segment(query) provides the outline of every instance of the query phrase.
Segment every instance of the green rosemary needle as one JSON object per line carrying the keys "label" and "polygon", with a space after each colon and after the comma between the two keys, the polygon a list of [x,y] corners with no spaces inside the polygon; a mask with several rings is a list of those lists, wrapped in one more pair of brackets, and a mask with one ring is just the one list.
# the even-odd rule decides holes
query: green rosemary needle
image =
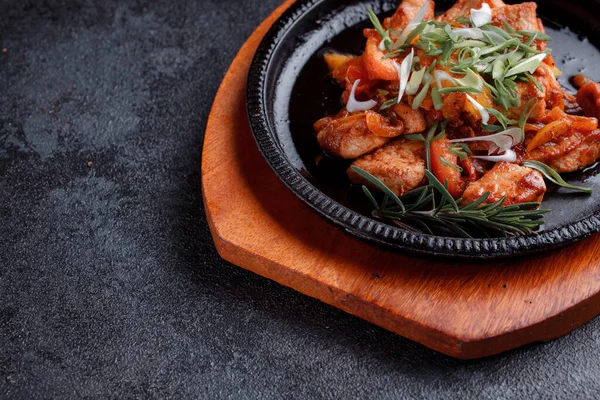
{"label": "green rosemary needle", "polygon": [[[375,207],[374,216],[385,220],[398,221],[418,231],[430,234],[442,230],[451,233],[456,236],[469,238],[502,234],[511,236],[528,235],[533,234],[544,222],[544,214],[550,210],[540,209],[540,203],[533,202],[504,206],[505,197],[491,204],[484,204],[491,193],[486,193],[476,201],[467,205],[461,205],[461,200],[455,201],[448,191],[446,185],[441,183],[431,172],[425,170],[429,183],[406,194],[401,197],[396,196],[386,185],[373,175],[358,167],[352,165],[352,169],[370,184],[383,192],[383,200],[378,202],[367,186],[363,186],[363,191]],[[435,196],[439,198],[438,207],[432,207]]]}

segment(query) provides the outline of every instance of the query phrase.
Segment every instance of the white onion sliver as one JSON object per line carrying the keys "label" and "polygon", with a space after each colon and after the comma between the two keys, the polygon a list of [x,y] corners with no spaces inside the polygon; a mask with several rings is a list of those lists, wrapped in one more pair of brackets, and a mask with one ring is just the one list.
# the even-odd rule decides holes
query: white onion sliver
{"label": "white onion sliver", "polygon": [[392,48],[395,50],[399,48],[405,43],[407,36],[404,35],[404,33],[401,33],[399,38],[397,40],[393,45]]}
{"label": "white onion sliver", "polygon": [[394,64],[398,72],[399,84],[400,84],[399,89],[399,93],[397,103],[399,104],[403,96],[409,79],[410,73],[412,67],[412,63],[414,55],[414,48],[411,48],[411,52],[402,62],[400,66],[395,61]]}
{"label": "white onion sliver", "polygon": [[520,128],[510,128],[504,131],[496,133],[491,135],[475,137],[454,139],[450,140],[450,143],[483,141],[492,142],[488,150],[488,154],[493,154],[498,152],[503,153],[522,141],[522,134]]}
{"label": "white onion sliver", "polygon": [[475,27],[479,27],[491,22],[492,20],[492,12],[490,7],[488,3],[483,3],[480,9],[471,9],[471,21]]}
{"label": "white onion sliver", "polygon": [[510,128],[504,131],[497,133],[507,135],[511,137],[513,141],[513,145],[520,143],[523,139],[522,129],[515,127],[514,128]]}
{"label": "white onion sliver", "polygon": [[464,138],[450,140],[451,143],[466,142],[486,141],[491,142],[497,147],[495,148],[490,147],[489,152],[490,154],[496,151],[503,152],[510,149],[513,145],[512,138],[509,136],[494,134],[495,135],[482,136],[478,137]]}
{"label": "white onion sliver", "polygon": [[447,72],[442,70],[438,70],[434,71],[434,75],[438,88],[443,88],[442,81],[449,81],[455,86],[475,87],[479,90],[483,90],[483,81],[481,77],[472,71],[473,70],[468,69],[466,75],[462,78],[459,79],[452,76]]}
{"label": "white onion sliver", "polygon": [[486,125],[489,121],[489,114],[485,108],[468,94],[466,94],[467,99],[470,101],[480,114],[481,115],[482,123]]}
{"label": "white onion sliver", "polygon": [[355,93],[356,89],[360,82],[360,79],[357,79],[354,83],[346,107],[347,111],[351,113],[358,111],[364,111],[369,110],[375,107],[378,103],[374,100],[362,101],[357,101],[355,98]]}
{"label": "white onion sliver", "polygon": [[507,150],[504,154],[493,156],[471,156],[474,158],[483,160],[487,161],[498,162],[506,161],[507,162],[515,162],[517,158],[516,153],[512,150]]}
{"label": "white onion sliver", "polygon": [[456,84],[455,78],[445,71],[441,70],[434,70],[434,75],[436,82],[438,88],[441,89],[443,88],[442,83],[442,81],[448,81],[452,83],[454,87]]}
{"label": "white onion sliver", "polygon": [[497,141],[492,144],[494,144],[496,148],[491,148],[488,150],[488,154],[497,153],[503,153],[511,149],[511,148],[513,144],[512,139],[508,136],[500,136]]}

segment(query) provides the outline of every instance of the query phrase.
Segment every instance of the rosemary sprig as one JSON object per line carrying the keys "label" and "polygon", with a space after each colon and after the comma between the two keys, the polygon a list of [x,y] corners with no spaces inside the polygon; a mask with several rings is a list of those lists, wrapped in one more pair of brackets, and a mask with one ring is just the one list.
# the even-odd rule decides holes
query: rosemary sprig
{"label": "rosemary sprig", "polygon": [[[476,201],[467,205],[461,205],[461,200],[455,201],[447,189],[447,184],[442,184],[430,171],[426,170],[426,174],[429,183],[408,193],[401,197],[392,197],[393,193],[386,185],[373,175],[358,167],[352,166],[353,170],[372,185],[380,189],[385,188],[383,201],[379,202],[367,187],[363,185],[363,190],[376,209],[373,213],[375,217],[400,222],[403,226],[409,225],[412,229],[431,234],[439,229],[450,231],[456,236],[470,238],[476,236],[475,232],[488,236],[493,232],[516,236],[533,234],[544,222],[543,215],[550,210],[539,209],[540,203],[526,203],[504,206],[505,197],[491,204],[484,204],[491,193],[486,193]],[[436,208],[433,202],[436,196],[441,200]],[[388,201],[393,198],[393,202]]]}
{"label": "rosemary sprig", "polygon": [[486,108],[486,109],[490,114],[494,115],[503,128],[506,129],[511,125],[517,125],[519,121],[514,120],[510,119],[503,114],[501,113],[497,110],[493,108]]}
{"label": "rosemary sprig", "polygon": [[[416,140],[424,142],[426,162],[425,175],[428,183],[399,197],[379,179],[370,173],[356,166],[350,168],[384,195],[380,203],[366,185],[361,188],[374,207],[374,217],[392,220],[406,228],[427,233],[442,230],[449,231],[460,237],[471,237],[476,233],[487,236],[494,232],[499,232],[509,235],[531,234],[544,223],[543,216],[548,210],[539,210],[540,203],[528,203],[516,205],[504,206],[504,198],[492,204],[484,204],[490,194],[488,193],[469,205],[461,205],[462,199],[455,200],[449,192],[447,182],[441,183],[431,171],[431,156],[430,151],[431,143],[445,136],[445,130],[449,120],[445,120],[440,123],[435,122],[425,134],[420,133],[404,136],[409,140]],[[463,160],[472,152],[466,143],[453,143],[448,150]],[[457,167],[448,163],[452,168]],[[443,164],[445,160],[439,159]]]}
{"label": "rosemary sprig", "polygon": [[553,169],[549,166],[539,161],[529,160],[523,163],[522,165],[536,170],[540,172],[543,176],[551,182],[559,186],[570,189],[583,192],[588,194],[592,194],[592,189],[584,187],[578,186],[573,185],[568,183]]}
{"label": "rosemary sprig", "polygon": [[[405,74],[406,81],[412,75],[407,93],[414,95],[412,107],[417,109],[430,92],[434,107],[438,111],[442,106],[442,96],[453,92],[482,93],[484,86],[496,103],[505,109],[522,105],[516,82],[529,82],[539,89],[543,88],[533,74],[549,53],[549,49],[542,51],[536,47],[535,42],[552,40],[549,36],[537,31],[517,30],[504,21],[502,28],[487,24],[476,28],[468,18],[457,18],[460,27],[447,22],[433,21],[420,21],[405,38],[403,32],[395,44],[390,36],[400,34],[393,30],[385,29],[373,11],[369,9],[368,14],[373,25],[381,38],[380,49],[384,51],[383,59],[401,57],[412,46],[423,51],[423,55],[436,57],[424,74],[423,67],[417,70],[418,61]],[[374,215],[379,218],[392,220],[406,228],[431,233],[441,229],[462,237],[477,235],[488,236],[496,231],[506,235],[524,235],[534,233],[544,222],[543,215],[550,210],[540,209],[540,203],[525,203],[505,206],[505,197],[488,205],[489,192],[471,204],[463,205],[461,199],[455,200],[448,191],[448,182],[441,183],[431,171],[430,144],[445,135],[446,120],[441,123],[435,122],[427,132],[404,136],[409,140],[418,140],[424,142],[427,184],[400,197],[375,176],[353,165],[354,171],[382,193],[381,201],[364,185],[363,192],[375,208]],[[497,124],[483,124],[483,130],[496,133],[489,139],[510,131],[513,145],[520,131],[523,141],[525,124],[535,106],[535,100],[530,100],[525,106],[518,121],[510,119],[494,108],[484,109],[497,120]],[[523,164],[539,171],[550,181],[563,187],[590,193],[591,189],[574,186],[567,183],[550,166],[534,161],[528,161]],[[436,64],[445,67],[454,73],[465,74],[463,79],[454,78],[454,86],[441,87],[436,71],[436,82],[433,77]],[[472,152],[466,143],[453,143],[448,150],[462,161]],[[397,99],[389,99],[380,106],[380,111],[397,104]],[[440,163],[461,171],[460,167],[440,158]]]}
{"label": "rosemary sprig", "polygon": [[462,161],[464,161],[467,157],[467,156],[472,154],[472,152],[469,147],[466,143],[453,143],[448,149],[449,152],[457,156]]}

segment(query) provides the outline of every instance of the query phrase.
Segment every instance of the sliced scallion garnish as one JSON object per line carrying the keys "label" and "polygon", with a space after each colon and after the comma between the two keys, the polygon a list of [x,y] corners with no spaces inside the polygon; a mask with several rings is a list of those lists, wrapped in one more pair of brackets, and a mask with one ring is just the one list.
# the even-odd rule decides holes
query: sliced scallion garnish
{"label": "sliced scallion garnish", "polygon": [[516,65],[505,72],[504,77],[508,77],[527,72],[531,74],[535,71],[547,55],[546,53],[541,53],[520,62]]}
{"label": "sliced scallion garnish", "polygon": [[454,92],[458,92],[475,93],[477,94],[482,93],[482,90],[478,89],[474,87],[459,86],[455,86],[453,87],[449,87],[437,90],[441,94],[448,94]]}
{"label": "sliced scallion garnish", "polygon": [[439,92],[438,88],[434,86],[431,90],[431,94],[432,100],[434,107],[435,110],[441,110],[443,105],[443,102],[439,93]]}
{"label": "sliced scallion garnish", "polygon": [[385,30],[382,25],[377,16],[372,9],[368,8],[367,13],[371,22],[375,29],[378,33],[381,39],[385,49],[389,52],[393,52],[393,43],[389,35],[389,31]]}
{"label": "sliced scallion garnish", "polygon": [[427,94],[429,90],[431,84],[431,80],[425,84],[421,90],[414,99],[413,102],[412,106],[413,110],[415,110],[421,105]]}

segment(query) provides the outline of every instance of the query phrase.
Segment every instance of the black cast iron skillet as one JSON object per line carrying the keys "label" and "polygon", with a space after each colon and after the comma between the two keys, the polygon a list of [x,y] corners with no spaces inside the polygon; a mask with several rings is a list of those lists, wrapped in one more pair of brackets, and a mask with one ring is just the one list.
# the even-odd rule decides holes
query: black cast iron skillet
{"label": "black cast iron skillet", "polygon": [[[428,255],[464,258],[498,258],[552,249],[581,239],[600,230],[600,175],[600,167],[594,166],[566,176],[567,180],[594,188],[594,195],[575,194],[549,187],[543,206],[552,210],[546,217],[546,223],[536,235],[521,237],[505,237],[486,239],[463,239],[416,233],[371,218],[369,206],[361,191],[351,186],[344,172],[350,163],[322,156],[311,125],[322,116],[336,113],[341,109],[340,96],[342,91],[329,77],[322,55],[329,49],[359,55],[365,47],[361,30],[369,25],[365,10],[369,6],[381,15],[391,14],[401,1],[349,0],[298,0],[276,21],[259,46],[250,70],[247,89],[247,107],[251,128],[261,153],[286,186],[315,210],[348,232],[361,238],[398,249]],[[600,8],[600,0],[568,1],[538,1],[538,12],[554,40],[550,43],[557,65],[564,73],[560,83],[573,90],[567,79],[578,72],[600,81],[600,17],[596,11]],[[447,9],[452,1],[436,1],[436,11]]]}

